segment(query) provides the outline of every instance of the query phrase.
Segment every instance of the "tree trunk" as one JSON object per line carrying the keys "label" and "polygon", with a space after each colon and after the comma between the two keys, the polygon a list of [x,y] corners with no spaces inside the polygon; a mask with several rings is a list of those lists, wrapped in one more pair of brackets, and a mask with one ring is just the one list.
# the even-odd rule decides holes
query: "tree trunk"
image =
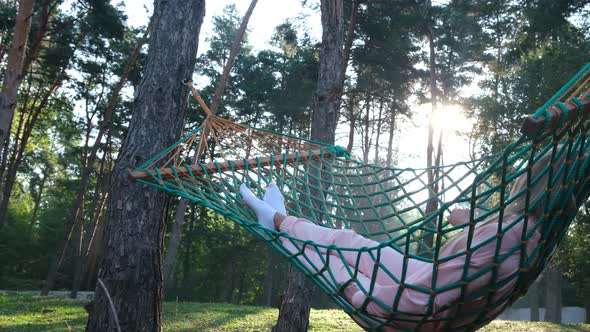
{"label": "tree trunk", "polygon": [[83,252],[84,232],[83,225],[80,224],[78,228],[78,241],[77,246],[75,249],[74,272],[73,282],[72,289],[70,293],[70,298],[76,299],[77,293],[80,287],[82,280],[81,281],[82,276],[83,260],[84,262]]}
{"label": "tree trunk", "polygon": [[368,163],[371,144],[370,139],[370,106],[371,104],[370,97],[367,93],[366,101],[365,99],[366,107],[366,111],[363,124],[364,126],[363,149],[363,161],[364,163]]}
{"label": "tree trunk", "polygon": [[225,64],[222,75],[216,87],[215,93],[211,105],[210,110],[215,113],[221,101],[227,82],[229,79],[229,75],[235,61],[237,55],[241,47],[241,43],[247,27],[249,20],[258,0],[252,0],[244,16],[233,40],[228,59]]}
{"label": "tree trunk", "polygon": [[[0,93],[0,146],[3,146],[9,137],[11,125],[16,103],[18,91],[23,75],[23,68],[27,47],[28,39],[30,31],[35,0],[20,0],[18,12],[16,19],[12,42],[12,46],[8,54],[7,65],[4,74],[4,79],[2,89]],[[5,218],[0,218],[0,228],[3,224]]]}
{"label": "tree trunk", "polygon": [[350,52],[354,39],[354,29],[356,25],[357,16],[359,4],[361,0],[352,0],[351,14],[346,35],[345,43],[343,51],[343,62],[341,72],[341,81],[340,85],[341,89],[340,93],[343,93],[344,84],[346,77],[346,72],[348,65],[350,56]]}
{"label": "tree trunk", "polygon": [[348,151],[352,151],[354,144],[354,140],[357,117],[357,113],[356,111],[358,107],[358,97],[353,95],[350,100],[350,111],[349,115],[350,119],[349,134],[347,148]]}
{"label": "tree trunk", "polygon": [[264,281],[263,302],[264,305],[269,307],[272,306],[273,290],[273,286],[274,282],[275,272],[278,262],[278,256],[273,250],[269,250],[269,254],[268,261],[267,270]]}
{"label": "tree trunk", "polygon": [[[108,186],[101,186],[100,179],[105,176],[105,171],[106,153],[102,157],[99,168],[97,184],[94,189],[94,193],[91,199],[92,203],[91,208],[87,211],[90,221],[86,228],[83,223],[80,223],[81,240],[79,249],[77,252],[73,283],[70,298],[76,298],[84,277],[88,268],[89,263],[94,264],[95,257],[90,258],[90,255],[95,255],[94,246],[96,234],[99,226],[101,217],[103,213],[108,195]],[[107,144],[106,150],[110,149],[110,144]]]}
{"label": "tree trunk", "polygon": [[175,214],[175,221],[173,225],[172,233],[164,261],[163,266],[163,275],[165,284],[167,284],[172,271],[174,267],[174,264],[177,252],[182,236],[182,230],[184,225],[184,221],[186,209],[189,200],[183,198],[179,200],[177,208]]}
{"label": "tree trunk", "polygon": [[94,284],[96,274],[97,248],[101,242],[104,226],[104,222],[103,222],[106,205],[106,201],[108,197],[108,192],[103,192],[100,202],[99,208],[95,213],[93,218],[94,222],[90,228],[91,232],[90,236],[86,237],[85,252],[84,251],[85,258],[82,266],[84,275],[85,285],[86,285],[85,289],[91,289]]}
{"label": "tree trunk", "polygon": [[274,332],[292,332],[307,331],[309,323],[310,303],[313,292],[313,283],[302,273],[297,270],[294,266],[290,265],[289,268],[288,287],[282,299],[279,309],[279,317],[277,323],[272,330]]}
{"label": "tree trunk", "polygon": [[379,142],[381,130],[382,123],[383,103],[384,105],[383,97],[381,97],[377,122],[376,138],[375,143],[375,151],[374,160],[375,164],[379,164]]}
{"label": "tree trunk", "polygon": [[345,70],[342,70],[343,63],[343,54],[344,28],[343,19],[343,0],[321,0],[322,39],[320,58],[318,83],[316,92],[317,100],[317,108],[313,113],[311,128],[311,135],[312,139],[331,144],[335,142],[335,133],[341,100],[341,95],[343,80],[342,76]]}
{"label": "tree trunk", "polygon": [[[346,70],[342,70],[343,62],[343,44],[344,40],[343,7],[343,0],[321,0],[321,20],[323,29],[318,82],[316,93],[317,97],[317,109],[313,112],[311,127],[311,139],[331,144],[335,142],[335,133],[340,105],[343,80],[342,75]],[[291,266],[288,279],[289,284],[280,306],[277,324],[272,331],[289,332],[297,332],[306,331],[308,327],[311,295],[313,291],[313,284],[305,275]]]}
{"label": "tree trunk", "polygon": [[561,285],[562,273],[558,268],[554,268],[545,273],[546,280],[545,303],[545,321],[548,322],[561,323]]}
{"label": "tree trunk", "polygon": [[392,166],[393,158],[393,139],[395,127],[396,114],[393,110],[391,113],[389,137],[388,142],[388,148],[387,152],[386,165],[391,167]]}
{"label": "tree trunk", "polygon": [[528,294],[531,313],[530,318],[531,321],[539,321],[540,319],[539,315],[540,313],[539,308],[540,310],[540,300],[539,283],[538,281],[534,283],[533,284],[529,290]]}
{"label": "tree trunk", "polygon": [[41,181],[39,184],[39,187],[33,198],[34,203],[33,210],[31,214],[31,218],[30,223],[31,226],[34,226],[36,222],[38,213],[40,207],[43,194],[45,187],[45,185],[50,174],[50,166],[46,165],[46,166],[41,175],[42,176]]}
{"label": "tree trunk", "polygon": [[[427,34],[429,43],[429,63],[431,99],[431,113],[429,117],[428,135],[427,154],[427,167],[433,167],[434,151],[433,141],[434,129],[433,117],[437,109],[437,98],[436,75],[436,63],[435,54],[434,35],[433,28],[429,25]],[[438,203],[436,199],[437,193],[434,187],[434,170],[430,168],[427,172],[428,181],[429,197],[425,210],[425,216],[427,216],[434,212],[438,207]],[[433,235],[429,233],[423,240],[423,242],[427,247],[432,248],[433,244]],[[431,7],[430,2],[429,0],[428,10],[430,13]],[[434,227],[434,223],[430,223],[428,227]]]}
{"label": "tree trunk", "polygon": [[[41,44],[47,32],[49,19],[56,6],[50,2],[43,2],[39,12],[39,19],[36,23],[37,31],[33,39],[29,42],[28,37],[31,29],[33,10],[35,6],[35,1],[21,0],[19,4],[19,13],[15,25],[15,32],[13,36],[13,46],[10,52],[16,51],[13,58],[9,55],[3,88],[0,94],[0,159],[2,163],[0,174],[0,216],[0,229],[4,223],[14,182],[9,182],[3,173],[11,173],[5,170],[5,163],[10,146],[10,132],[16,106],[18,91],[27,71],[39,53]],[[57,79],[55,84],[51,87],[42,103],[27,120],[27,126],[30,130],[28,134],[23,133],[20,145],[15,141],[12,147],[14,153],[20,149],[23,150],[26,145],[30,132],[35,125],[39,113],[44,109],[49,97],[61,83],[61,79]],[[23,18],[23,21],[19,21],[20,14],[24,6],[24,12],[32,11]],[[23,28],[27,31],[25,36],[16,37]],[[17,138],[22,128],[18,127]],[[1,138],[3,131],[7,135]],[[23,24],[29,24],[24,28]],[[35,101],[30,105],[36,105]],[[14,164],[20,164],[20,160]],[[13,173],[16,174],[16,166]],[[7,131],[3,130],[6,125]],[[11,64],[11,60],[16,61]]]}
{"label": "tree trunk", "polygon": [[[19,124],[15,141],[12,147],[11,157],[7,167],[2,172],[3,177],[0,180],[0,228],[5,219],[9,205],[10,198],[16,179],[17,172],[23,160],[25,149],[32,134],[41,113],[48,103],[50,98],[58,89],[61,85],[61,79],[57,79],[51,86],[43,96],[38,106],[32,109],[25,120],[23,115]],[[4,151],[8,155],[8,145]],[[31,105],[36,104],[37,98]],[[20,141],[18,140],[20,134]]]}
{"label": "tree trunk", "polygon": [[[162,251],[167,198],[163,191],[148,189],[139,183],[131,183],[128,177],[128,169],[137,166],[176,141],[180,135],[186,113],[188,92],[179,82],[191,76],[195,66],[199,35],[205,11],[205,1],[169,1],[159,0],[154,3],[153,25],[145,73],[138,88],[128,132],[122,144],[112,179],[112,185],[109,199],[105,233],[105,250],[98,276],[105,285],[108,295],[99,285],[96,289],[94,307],[88,319],[87,331],[115,331],[117,327],[113,315],[113,309],[118,316],[121,331],[161,331],[163,287],[162,268]],[[114,309],[109,305],[108,294],[112,300]]]}

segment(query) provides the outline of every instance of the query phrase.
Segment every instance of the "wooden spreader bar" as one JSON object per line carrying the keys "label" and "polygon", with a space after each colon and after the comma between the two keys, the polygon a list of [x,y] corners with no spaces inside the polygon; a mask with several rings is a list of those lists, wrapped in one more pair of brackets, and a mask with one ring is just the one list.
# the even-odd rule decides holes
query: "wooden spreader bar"
{"label": "wooden spreader bar", "polygon": [[[564,110],[557,105],[553,105],[546,110],[551,114],[551,121],[546,128],[545,124],[547,120],[544,115],[536,119],[531,116],[525,118],[520,130],[522,134],[524,134],[531,138],[534,138],[543,133],[543,129],[548,130],[553,129],[561,122],[562,118],[565,114]],[[568,111],[567,114],[567,121],[574,121],[578,115],[584,115],[590,113],[590,100],[586,97],[582,97],[578,99],[582,102],[582,107],[579,107],[576,103],[570,102],[565,102],[564,104]]]}
{"label": "wooden spreader bar", "polygon": [[[263,166],[261,167],[269,166],[274,161],[274,165],[280,165],[286,162],[288,163],[297,160],[303,161],[316,160],[326,156],[332,155],[327,149],[323,150],[323,155],[320,149],[303,152],[298,153],[300,154],[275,155],[272,157],[254,158],[245,160],[233,160],[217,163],[210,163],[199,165],[190,165],[189,168],[194,176],[199,176],[204,174],[208,174],[220,171],[241,170],[254,167]],[[150,182],[155,182],[153,177],[147,171],[129,171],[129,178],[133,181],[142,180]],[[163,180],[177,178],[171,167],[159,168],[159,170]],[[190,172],[186,169],[186,166],[176,167],[176,172],[179,177],[191,176]]]}

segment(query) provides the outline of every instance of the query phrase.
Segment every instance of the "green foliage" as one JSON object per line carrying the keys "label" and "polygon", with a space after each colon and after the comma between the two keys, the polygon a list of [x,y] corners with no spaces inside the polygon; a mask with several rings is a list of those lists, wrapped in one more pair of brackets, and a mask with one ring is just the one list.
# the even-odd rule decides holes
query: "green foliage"
{"label": "green foliage", "polygon": [[[8,223],[0,234],[0,265],[0,288],[39,288],[57,248],[57,244],[64,235],[66,222],[79,181],[85,147],[91,146],[110,92],[135,45],[138,31],[127,28],[121,9],[104,0],[77,1],[65,10],[44,1],[37,2],[33,19],[30,42],[36,40],[37,35],[45,33],[22,84],[13,125],[13,138],[7,154],[14,160],[9,163],[17,171],[13,191],[4,187],[8,172],[1,172],[0,189],[12,192]],[[97,196],[104,188],[114,153],[124,133],[128,117],[129,101],[124,99],[118,106],[108,138],[100,142],[99,157],[105,159],[101,170],[93,171],[90,178],[91,189],[86,197],[85,220],[92,219]],[[57,288],[69,287],[71,279],[71,251],[66,251],[64,268],[57,277]],[[137,84],[143,56],[134,70],[132,82]],[[0,30],[3,43],[14,26],[6,26],[6,30]],[[3,4],[1,8],[2,15],[10,9]],[[46,12],[47,23],[44,28],[43,17]]]}
{"label": "green foliage", "polygon": [[[482,24],[493,42],[487,46],[487,53],[493,56],[484,62],[486,68],[484,78],[480,83],[482,93],[472,97],[467,103],[467,108],[477,120],[476,128],[472,134],[477,140],[477,146],[483,154],[499,151],[519,134],[518,130],[524,116],[532,113],[563,85],[588,60],[586,54],[590,48],[588,37],[578,28],[568,21],[553,21],[551,28],[546,31],[540,28],[536,11],[546,10],[541,3],[531,5],[522,11],[508,5],[494,7],[490,5],[482,8]],[[570,6],[565,6],[556,16],[566,17],[568,13],[561,12]],[[514,23],[523,20],[526,24],[519,25]]]}
{"label": "green foliage", "polygon": [[[85,35],[90,35],[99,36],[108,39],[122,39],[126,29],[124,23],[125,17],[121,11],[123,10],[112,5],[110,0],[86,0],[79,2],[80,6],[84,8],[87,12],[81,24],[81,32]],[[123,6],[123,4],[119,4],[119,6]]]}
{"label": "green foliage", "polygon": [[[271,41],[272,49],[254,52],[248,44],[248,37],[246,33],[232,70],[222,102],[217,111],[219,115],[235,119],[239,122],[257,126],[265,126],[272,129],[285,130],[286,124],[293,124],[289,131],[306,137],[316,83],[318,67],[318,50],[307,35],[300,36],[293,23],[288,21],[277,27]],[[210,83],[201,90],[206,101],[211,98],[228,56],[230,47],[241,20],[234,5],[229,5],[224,10],[223,15],[213,18],[213,35],[208,38],[210,49],[198,59],[197,70],[201,77],[198,81],[204,81]]]}
{"label": "green foliage", "polygon": [[4,1],[0,3],[0,31],[2,31],[4,38],[5,38],[11,35],[10,31],[14,29],[15,19],[17,15],[17,8],[15,2],[4,2]]}

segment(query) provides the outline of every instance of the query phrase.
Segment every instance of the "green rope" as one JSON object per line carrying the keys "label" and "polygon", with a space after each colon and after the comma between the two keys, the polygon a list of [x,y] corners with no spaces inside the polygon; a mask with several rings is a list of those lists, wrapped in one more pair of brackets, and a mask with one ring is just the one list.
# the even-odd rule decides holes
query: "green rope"
{"label": "green rope", "polygon": [[[590,186],[588,175],[590,169],[587,114],[579,111],[575,120],[568,120],[568,107],[559,101],[567,91],[571,91],[590,70],[590,63],[532,116],[547,116],[546,125],[552,122],[548,107],[557,106],[563,113],[559,123],[549,132],[532,140],[522,135],[499,153],[475,160],[435,168],[441,176],[428,184],[428,168],[400,168],[366,164],[356,160],[343,148],[266,130],[242,126],[243,130],[201,126],[135,170],[144,171],[147,176],[137,181],[188,199],[206,207],[235,222],[260,239],[312,279],[315,284],[367,330],[378,331],[389,328],[404,330],[441,328],[473,330],[485,324],[501,312],[492,310],[505,308],[525,293],[528,286],[541,272],[554,249],[563,237],[573,216],[571,197],[575,197],[578,204],[588,197]],[[256,221],[255,215],[243,203],[238,193],[239,184],[246,183],[260,195],[271,181],[283,189],[288,214],[304,217],[324,227],[350,229],[377,242],[371,247],[355,248],[321,244],[263,228]],[[377,284],[374,276],[366,287],[358,282],[360,257],[369,257],[375,262],[372,276],[379,273],[405,289],[427,294],[429,300],[422,314],[402,312],[400,307],[405,295],[399,290],[392,303],[384,303],[372,295]],[[212,152],[215,162],[191,164],[191,160],[202,160],[195,153],[201,134],[212,132],[216,138]],[[409,271],[409,259],[433,263],[429,285],[416,285]],[[461,277],[455,281],[440,285],[438,266],[464,257]],[[404,256],[400,274],[396,275],[383,264],[381,253],[384,248],[391,248]],[[498,219],[496,235],[474,242],[475,226],[490,218]],[[465,250],[443,256],[441,249],[458,231],[468,235]],[[344,296],[344,289],[354,284],[367,296],[360,308],[354,308]],[[472,256],[489,244],[494,246],[493,255],[486,265],[473,271]],[[519,255],[519,269],[507,277],[501,277],[497,267],[514,253]],[[457,226],[448,223],[448,215],[456,207],[469,208],[469,223]],[[459,299],[435,309],[435,295],[454,290],[460,291]],[[523,224],[519,242],[503,251],[503,235]],[[334,260],[343,262],[350,279],[340,284],[329,267]],[[430,187],[441,188],[434,195],[440,209],[426,216],[424,208],[429,199]],[[469,282],[490,273],[488,286],[474,290],[468,288]],[[371,301],[392,316],[384,317],[372,316],[365,310]],[[506,218],[506,210],[524,204],[524,214]],[[497,289],[515,282],[516,286],[509,294],[498,297]],[[541,185],[548,186],[541,195],[533,198],[531,188]],[[541,240],[528,252],[527,242],[540,233]],[[349,266],[344,256],[354,252],[358,264]],[[543,215],[534,223],[529,223],[532,213],[541,209]],[[579,110],[586,104],[576,96],[569,96]],[[435,245],[430,249],[422,240],[431,236]],[[524,178],[522,189],[515,193],[509,192]],[[479,307],[470,306],[471,301],[483,301]],[[320,256],[321,260],[314,263],[310,255]],[[454,311],[454,315],[440,315],[446,310]]]}

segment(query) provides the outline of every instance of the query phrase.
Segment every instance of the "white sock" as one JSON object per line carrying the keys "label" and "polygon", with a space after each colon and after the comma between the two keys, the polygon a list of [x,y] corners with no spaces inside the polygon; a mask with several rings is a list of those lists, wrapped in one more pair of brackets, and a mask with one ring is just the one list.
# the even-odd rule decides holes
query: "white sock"
{"label": "white sock", "polygon": [[268,186],[263,198],[264,202],[268,203],[272,208],[282,215],[287,216],[287,214],[284,202],[284,198],[280,190],[277,185],[272,181]]}
{"label": "white sock", "polygon": [[254,210],[255,214],[257,215],[258,221],[262,226],[267,228],[271,230],[275,230],[273,219],[277,211],[272,208],[269,204],[261,200],[255,196],[245,184],[240,185],[240,193],[243,199],[247,206]]}

